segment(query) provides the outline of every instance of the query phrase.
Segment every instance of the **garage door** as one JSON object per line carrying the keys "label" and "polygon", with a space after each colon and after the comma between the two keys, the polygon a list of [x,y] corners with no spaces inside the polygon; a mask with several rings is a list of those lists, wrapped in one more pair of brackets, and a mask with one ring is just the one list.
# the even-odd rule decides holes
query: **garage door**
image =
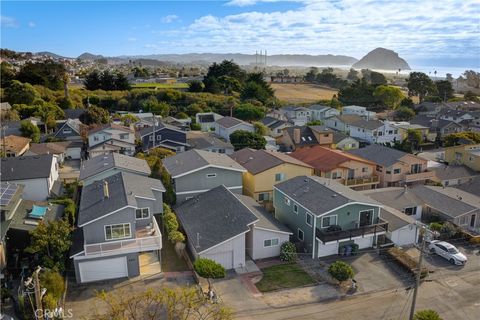
{"label": "garage door", "polygon": [[119,257],[117,258],[105,259],[101,260],[81,262],[79,264],[80,280],[82,283],[109,279],[119,278],[128,276],[128,272],[127,263],[126,257]]}
{"label": "garage door", "polygon": [[220,264],[226,269],[232,269],[233,267],[233,251],[224,251],[226,252],[221,252],[209,254],[204,254],[203,257],[206,258],[213,260]]}

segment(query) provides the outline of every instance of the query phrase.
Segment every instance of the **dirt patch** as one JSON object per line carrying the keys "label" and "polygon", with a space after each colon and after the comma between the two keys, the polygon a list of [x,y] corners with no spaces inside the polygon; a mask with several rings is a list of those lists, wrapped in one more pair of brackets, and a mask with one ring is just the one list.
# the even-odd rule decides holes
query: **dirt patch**
{"label": "dirt patch", "polygon": [[326,88],[324,87],[312,84],[290,84],[272,83],[271,86],[275,91],[275,96],[283,102],[290,103],[312,103],[317,102],[320,100],[328,100],[332,99],[333,95],[337,94],[338,90]]}

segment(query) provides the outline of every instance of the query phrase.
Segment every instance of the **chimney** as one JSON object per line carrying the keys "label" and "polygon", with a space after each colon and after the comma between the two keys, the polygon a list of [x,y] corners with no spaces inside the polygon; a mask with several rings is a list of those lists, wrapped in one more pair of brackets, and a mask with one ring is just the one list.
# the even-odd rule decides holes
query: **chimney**
{"label": "chimney", "polygon": [[109,198],[109,190],[108,183],[105,179],[103,182],[103,186],[104,198]]}
{"label": "chimney", "polygon": [[299,144],[300,142],[301,135],[300,134],[300,130],[299,128],[295,128],[293,131],[293,139],[295,144]]}

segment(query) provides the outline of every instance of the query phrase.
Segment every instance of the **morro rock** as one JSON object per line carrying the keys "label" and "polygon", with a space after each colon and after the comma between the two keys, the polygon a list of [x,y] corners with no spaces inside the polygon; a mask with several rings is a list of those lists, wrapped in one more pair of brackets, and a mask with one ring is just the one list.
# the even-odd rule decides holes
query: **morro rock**
{"label": "morro rock", "polygon": [[398,53],[384,48],[377,48],[367,54],[357,62],[352,65],[353,68],[360,69],[371,69],[392,70],[396,70],[400,69],[405,70],[410,70],[410,67],[407,62],[403,59],[399,57]]}

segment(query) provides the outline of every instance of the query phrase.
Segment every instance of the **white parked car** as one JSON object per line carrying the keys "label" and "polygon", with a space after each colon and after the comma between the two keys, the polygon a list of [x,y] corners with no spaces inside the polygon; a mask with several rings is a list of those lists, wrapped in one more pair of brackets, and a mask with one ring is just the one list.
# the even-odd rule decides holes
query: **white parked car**
{"label": "white parked car", "polygon": [[451,263],[457,265],[464,265],[467,261],[467,257],[456,248],[456,247],[449,243],[444,241],[434,240],[429,244],[429,248],[430,252],[434,253],[446,259]]}

